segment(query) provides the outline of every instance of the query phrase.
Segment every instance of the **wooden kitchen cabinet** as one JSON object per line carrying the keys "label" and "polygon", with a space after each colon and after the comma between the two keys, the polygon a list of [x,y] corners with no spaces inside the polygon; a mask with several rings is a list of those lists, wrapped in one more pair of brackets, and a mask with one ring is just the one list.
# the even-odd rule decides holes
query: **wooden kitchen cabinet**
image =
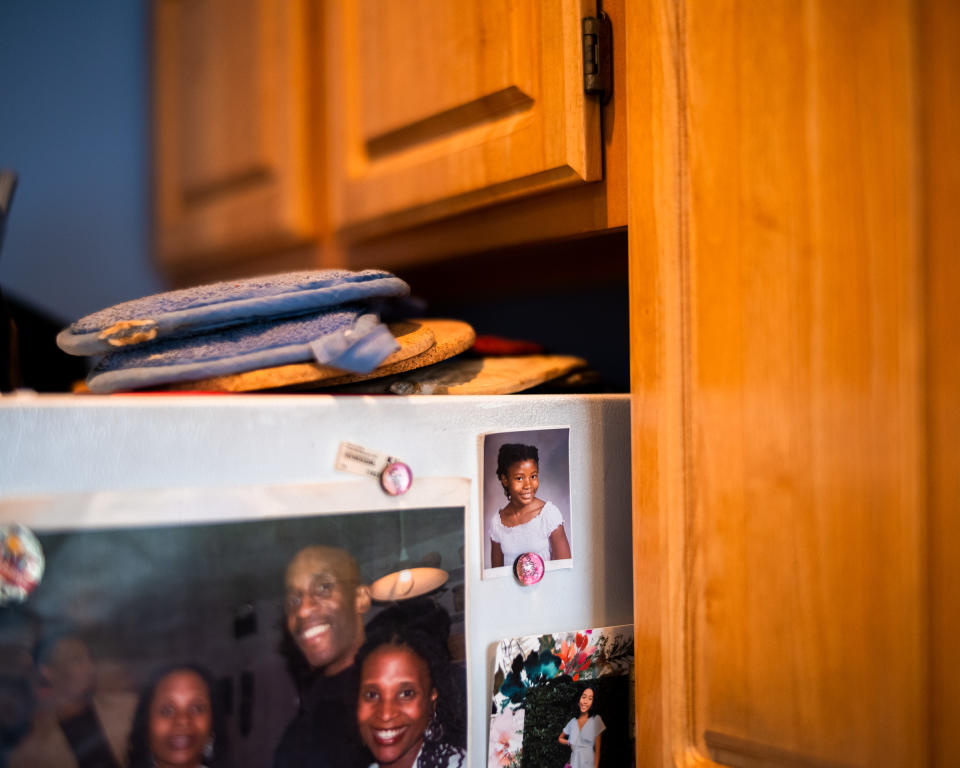
{"label": "wooden kitchen cabinet", "polygon": [[596,5],[588,0],[426,0],[347,0],[325,3],[326,93],[330,128],[329,173],[331,223],[336,230],[359,229],[366,233],[392,230],[552,188],[596,181],[602,177],[599,102],[584,93],[581,18],[596,15]]}
{"label": "wooden kitchen cabinet", "polygon": [[162,267],[173,276],[188,276],[196,271],[220,267],[228,270],[238,259],[280,251],[316,241],[322,229],[322,179],[318,177],[313,55],[316,42],[310,2],[306,0],[158,0],[153,4],[155,229],[156,253]]}
{"label": "wooden kitchen cabinet", "polygon": [[756,766],[896,768],[960,765],[960,606],[956,560],[960,545],[958,306],[960,302],[956,208],[960,163],[957,151],[960,10],[948,0],[770,3],[667,0],[630,9],[627,34],[629,52],[631,341],[638,766]]}
{"label": "wooden kitchen cabinet", "polygon": [[[626,224],[625,121],[614,100],[602,108],[598,96],[584,94],[581,18],[597,13],[591,0],[536,0],[481,2],[354,0],[323,2],[264,0],[155,0],[156,238],[159,262],[177,284],[294,267],[329,266],[398,268],[467,253],[610,230]],[[615,39],[622,29],[622,1],[607,3]],[[624,50],[613,45],[614,90],[623,70]]]}
{"label": "wooden kitchen cabinet", "polygon": [[[331,217],[341,216],[341,229],[331,238],[328,258],[346,266],[427,269],[433,264],[465,255],[482,270],[484,261],[471,258],[478,254],[518,247],[540,249],[542,244],[599,235],[627,226],[627,160],[625,0],[607,0],[602,7],[611,22],[612,96],[602,107],[594,96],[582,97],[581,52],[570,19],[596,13],[593,3],[526,1],[522,3],[445,3],[474,26],[473,33],[450,31],[452,43],[429,54],[437,64],[428,69],[447,69],[441,58],[461,61],[457,48],[468,43],[480,47],[468,71],[479,79],[483,62],[499,74],[500,92],[481,79],[458,96],[453,75],[445,76],[447,96],[442,86],[433,101],[419,94],[393,118],[400,141],[382,147],[365,140],[358,127],[359,97],[347,102],[355,117],[340,123],[340,135],[330,139],[341,148],[330,161],[333,180]],[[554,90],[563,70],[563,94],[537,96],[537,74],[520,78],[521,70],[510,71],[489,61],[496,51],[501,59],[518,56],[528,70],[536,64]],[[531,100],[518,98],[516,110],[484,115],[479,106],[517,93],[525,88],[535,90]],[[611,260],[587,244],[583,249],[609,273]],[[481,33],[483,20],[489,26],[496,12],[506,13],[496,33]],[[347,201],[360,194],[370,198],[358,214]],[[424,16],[433,2],[400,4]],[[540,18],[531,37],[519,20]],[[339,73],[330,89],[343,88],[351,75]],[[563,100],[564,115],[548,111]],[[424,26],[432,29],[451,13],[442,13],[439,21]],[[359,13],[357,3],[346,3],[353,15]],[[434,115],[418,123],[413,115],[430,114]],[[407,200],[399,211],[390,200]],[[330,111],[338,110],[336,99],[327,101]],[[333,14],[344,24],[343,8]],[[543,143],[530,139],[542,135]],[[352,124],[352,135],[343,131]]]}
{"label": "wooden kitchen cabinet", "polygon": [[[225,259],[211,257],[204,227],[180,228],[174,275],[179,280],[310,264],[397,268],[489,249],[629,226],[637,765],[644,768],[675,766],[952,766],[960,764],[960,571],[955,565],[960,545],[960,386],[958,233],[960,6],[947,0],[878,0],[777,2],[669,0],[647,3],[603,2],[614,24],[614,98],[602,111],[603,180],[576,143],[560,141],[559,125],[534,115],[540,102],[564,102],[567,87],[549,83],[568,62],[547,71],[540,61],[572,27],[548,12],[574,3],[383,3],[348,0],[323,5],[309,32],[325,42],[310,85],[299,85],[309,128],[299,151],[316,211],[314,233],[276,242],[253,256],[243,220]],[[475,281],[466,260],[459,280]],[[533,29],[533,48],[516,44]],[[171,76],[161,67],[161,99]],[[181,4],[160,0],[170,14]]]}

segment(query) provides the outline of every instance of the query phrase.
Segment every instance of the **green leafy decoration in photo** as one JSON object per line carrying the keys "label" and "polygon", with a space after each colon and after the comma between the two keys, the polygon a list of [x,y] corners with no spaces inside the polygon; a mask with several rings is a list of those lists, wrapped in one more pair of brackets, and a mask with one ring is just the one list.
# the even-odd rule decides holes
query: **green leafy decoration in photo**
{"label": "green leafy decoration in photo", "polygon": [[578,696],[578,686],[566,675],[550,681],[539,687],[528,691],[525,703],[525,716],[522,749],[522,768],[543,768],[547,766],[562,766],[570,760],[570,749],[559,743],[558,739],[564,727],[571,717],[571,704]]}

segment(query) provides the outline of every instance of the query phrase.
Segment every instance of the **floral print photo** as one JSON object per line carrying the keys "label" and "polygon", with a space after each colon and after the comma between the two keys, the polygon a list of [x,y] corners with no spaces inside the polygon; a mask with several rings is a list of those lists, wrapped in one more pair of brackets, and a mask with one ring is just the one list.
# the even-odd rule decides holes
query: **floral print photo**
{"label": "floral print photo", "polygon": [[633,765],[633,694],[632,677],[634,653],[632,624],[506,639],[498,644],[495,663],[488,752],[488,768],[522,768],[527,765],[542,768],[561,768],[571,760],[570,748],[560,744],[558,739],[565,726],[576,713],[576,704],[585,686],[595,689],[595,710],[606,726],[600,745],[600,765],[623,767]]}

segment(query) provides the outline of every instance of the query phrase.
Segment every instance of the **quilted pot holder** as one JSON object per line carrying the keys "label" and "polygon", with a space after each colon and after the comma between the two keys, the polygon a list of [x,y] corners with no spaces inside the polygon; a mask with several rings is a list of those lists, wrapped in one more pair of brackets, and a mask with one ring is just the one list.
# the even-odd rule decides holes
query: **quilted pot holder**
{"label": "quilted pot holder", "polygon": [[61,349],[73,355],[90,355],[130,348],[168,338],[275,317],[285,317],[352,303],[409,294],[409,286],[402,280],[387,272],[379,270],[352,271],[339,269],[294,272],[220,282],[162,293],[118,304],[86,316],[73,323],[58,335],[57,342]]}
{"label": "quilted pot holder", "polygon": [[167,339],[109,353],[100,360],[86,379],[91,392],[100,393],[157,386],[311,360],[346,371],[365,373],[372,371],[399,346],[387,327],[360,304],[290,318],[265,320],[196,334],[192,336]]}

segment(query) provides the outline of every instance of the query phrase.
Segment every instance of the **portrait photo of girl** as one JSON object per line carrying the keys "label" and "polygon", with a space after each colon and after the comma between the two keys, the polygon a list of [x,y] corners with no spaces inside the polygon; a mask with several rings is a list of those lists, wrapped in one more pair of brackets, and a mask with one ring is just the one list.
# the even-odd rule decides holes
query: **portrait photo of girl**
{"label": "portrait photo of girl", "polygon": [[606,729],[604,722],[595,710],[596,686],[587,684],[582,690],[577,698],[574,715],[567,723],[558,739],[559,743],[571,749],[571,756],[568,765],[572,768],[598,768],[600,760],[600,751],[601,735]]}
{"label": "portrait photo of girl", "polygon": [[634,659],[633,624],[599,627],[506,638],[497,646],[490,711],[487,766],[532,766],[550,768],[627,768],[634,765],[635,734],[632,728],[634,707],[632,698]]}
{"label": "portrait photo of girl", "polygon": [[531,553],[542,559],[545,569],[570,566],[572,558],[569,469],[569,429],[565,427],[490,434],[485,436],[483,449],[484,563],[485,575],[508,573],[520,555]]}

